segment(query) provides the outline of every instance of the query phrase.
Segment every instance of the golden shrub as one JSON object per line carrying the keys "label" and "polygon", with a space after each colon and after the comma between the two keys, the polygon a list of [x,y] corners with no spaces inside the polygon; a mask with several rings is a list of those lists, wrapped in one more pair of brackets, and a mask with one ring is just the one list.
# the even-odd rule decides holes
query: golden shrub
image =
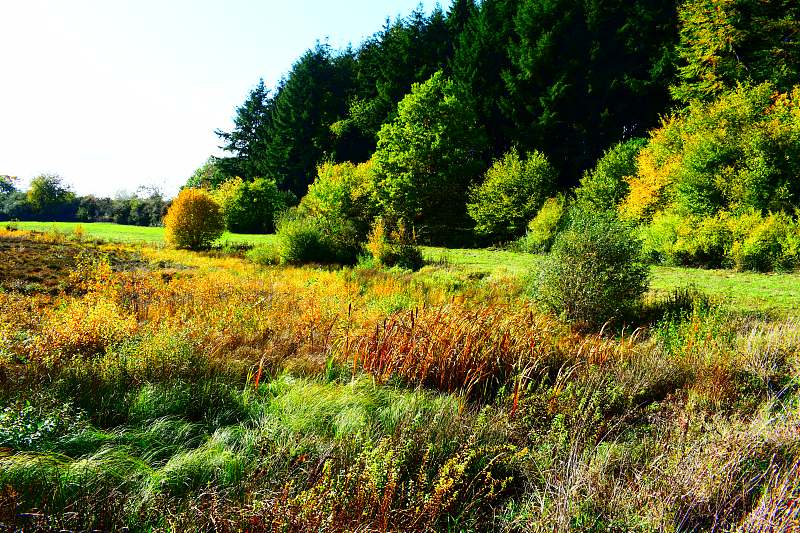
{"label": "golden shrub", "polygon": [[46,315],[41,333],[33,339],[32,350],[35,355],[51,357],[57,355],[68,356],[80,354],[89,356],[102,353],[110,346],[121,341],[134,334],[138,325],[134,318],[122,310],[116,303],[105,298],[90,295],[85,298],[72,301],[60,310],[52,311]]}
{"label": "golden shrub", "polygon": [[208,248],[212,242],[221,236],[224,230],[224,221],[222,211],[219,205],[205,190],[188,188],[182,190],[172,204],[164,220],[166,242],[175,247],[195,250]]}

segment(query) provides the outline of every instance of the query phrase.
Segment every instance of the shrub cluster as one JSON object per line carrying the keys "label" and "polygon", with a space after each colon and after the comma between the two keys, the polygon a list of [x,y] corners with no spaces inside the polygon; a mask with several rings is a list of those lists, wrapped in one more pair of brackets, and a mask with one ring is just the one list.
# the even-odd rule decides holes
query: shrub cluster
{"label": "shrub cluster", "polygon": [[777,93],[768,82],[754,87],[742,86],[710,103],[695,102],[686,111],[670,117],[662,127],[653,132],[647,146],[641,150],[637,159],[637,173],[628,179],[630,192],[620,207],[625,216],[639,220],[648,220],[660,211],[672,209],[701,216],[713,215],[720,210],[739,212],[749,209],[761,211],[785,211],[800,204],[800,126],[798,116],[799,86],[790,93]]}
{"label": "shrub cluster", "polygon": [[362,247],[358,233],[352,222],[346,219],[332,220],[311,216],[298,209],[290,209],[280,216],[277,223],[278,256],[281,263],[297,264],[310,263],[330,263],[351,264],[355,262]]}
{"label": "shrub cluster", "polygon": [[475,230],[479,233],[501,239],[519,236],[524,230],[526,224],[542,206],[546,198],[552,193],[556,178],[556,172],[542,152],[534,151],[522,158],[514,148],[498,159],[486,173],[482,182],[470,190],[467,208],[469,214],[475,222]]}
{"label": "shrub cluster", "polygon": [[781,212],[764,215],[756,211],[748,211],[735,215],[727,211],[723,211],[713,216],[681,216],[673,212],[662,213],[656,216],[650,224],[642,228],[641,233],[645,254],[653,261],[671,265],[690,266],[709,268],[734,267],[738,269],[764,272],[794,270],[800,266],[800,223],[790,215]]}
{"label": "shrub cluster", "polygon": [[550,250],[557,234],[562,228],[566,219],[567,207],[566,199],[561,195],[547,199],[535,217],[529,222],[526,235],[517,241],[515,248],[530,253],[544,253]]}
{"label": "shrub cluster", "polygon": [[224,182],[213,192],[213,196],[221,207],[227,230],[236,233],[269,233],[274,231],[276,215],[287,208],[294,200],[291,194],[279,190],[274,180],[261,178],[248,182],[237,177]]}
{"label": "shrub cluster", "polygon": [[392,227],[382,218],[377,218],[374,224],[367,243],[367,249],[378,264],[387,267],[397,266],[412,270],[417,270],[423,266],[424,260],[420,249],[416,244],[416,239],[412,231],[401,221]]}

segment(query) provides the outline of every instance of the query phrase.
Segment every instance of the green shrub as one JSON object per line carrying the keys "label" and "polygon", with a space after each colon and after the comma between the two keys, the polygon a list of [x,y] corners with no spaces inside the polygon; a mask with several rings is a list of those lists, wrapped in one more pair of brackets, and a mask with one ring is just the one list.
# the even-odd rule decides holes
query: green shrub
{"label": "green shrub", "polygon": [[394,229],[389,229],[387,224],[382,218],[378,218],[375,222],[369,236],[367,248],[375,261],[382,266],[390,267],[397,266],[413,270],[419,270],[424,264],[424,259],[412,232],[401,222],[395,225]]}
{"label": "green shrub", "polygon": [[517,246],[521,251],[532,253],[542,253],[547,252],[551,249],[553,242],[565,219],[566,209],[566,200],[561,194],[558,197],[548,198],[534,218],[528,223],[528,230],[525,236],[518,241]]}
{"label": "green shrub", "polygon": [[578,203],[590,208],[603,210],[614,209],[624,200],[629,188],[626,179],[636,174],[636,158],[641,149],[647,145],[647,140],[642,138],[634,138],[617,144],[605,152],[598,161],[594,169],[584,174],[579,186],[575,191]]}
{"label": "green shrub", "polygon": [[534,291],[536,298],[552,311],[562,314],[568,320],[593,328],[600,326],[609,320],[627,313],[638,303],[648,286],[649,269],[642,259],[641,243],[636,237],[631,226],[607,213],[572,212],[570,226],[556,237],[551,254],[538,269]]}
{"label": "green shrub", "polygon": [[740,270],[749,270],[765,272],[776,270],[791,270],[800,265],[800,225],[785,213],[775,213],[764,216],[753,209],[736,215],[723,210],[714,216],[700,217],[669,212],[656,215],[651,223],[641,230],[644,253],[651,261],[670,265],[702,267],[706,268],[735,267]]}
{"label": "green shrub", "polygon": [[249,260],[257,264],[264,265],[274,265],[280,263],[280,257],[278,249],[275,245],[269,244],[267,245],[261,245],[254,247],[246,252],[245,257]]}
{"label": "green shrub", "polygon": [[275,180],[258,178],[248,183],[237,177],[226,181],[220,185],[213,195],[221,206],[227,230],[236,233],[269,233],[275,230],[275,216],[285,209],[294,199],[291,193],[286,193],[278,190]]}
{"label": "green shrub", "polygon": [[762,218],[758,224],[752,227],[745,238],[734,243],[731,252],[737,268],[741,270],[750,270],[762,272],[767,272],[775,270],[791,270],[797,266],[797,245],[799,232],[798,225],[790,216],[783,213],[771,213],[766,217]]}
{"label": "green shrub", "polygon": [[552,191],[557,173],[542,153],[534,151],[522,159],[516,149],[511,149],[486,172],[483,182],[470,190],[467,208],[469,214],[476,224],[475,228],[478,233],[499,238],[517,237],[524,229],[527,222],[535,215]]}
{"label": "green shrub", "polygon": [[627,218],[649,221],[658,211],[673,210],[698,216],[710,216],[724,209],[737,214],[753,208],[758,211],[790,211],[800,203],[800,124],[797,111],[800,98],[800,85],[789,93],[777,93],[771,84],[766,83],[755,87],[741,86],[710,103],[693,102],[689,108],[668,118],[660,129],[654,130],[648,143],[637,156],[637,174],[628,179],[629,193],[620,208]]}
{"label": "green shrub", "polygon": [[316,219],[298,216],[293,212],[289,212],[279,218],[276,231],[278,246],[278,255],[281,263],[298,264],[313,262],[325,263],[330,262],[332,253],[325,242],[325,238],[321,227]]}
{"label": "green shrub", "polygon": [[308,192],[301,200],[300,209],[304,214],[335,224],[343,220],[349,220],[357,231],[359,241],[363,241],[367,235],[370,223],[377,210],[374,198],[373,160],[357,165],[347,162],[337,164],[331,163],[322,163],[317,170],[317,175]]}
{"label": "green shrub", "polygon": [[329,221],[306,215],[295,208],[284,213],[278,220],[276,234],[278,239],[277,254],[281,263],[299,264],[308,263],[332,263],[351,264],[355,263],[362,248],[358,240],[358,233],[349,220]]}

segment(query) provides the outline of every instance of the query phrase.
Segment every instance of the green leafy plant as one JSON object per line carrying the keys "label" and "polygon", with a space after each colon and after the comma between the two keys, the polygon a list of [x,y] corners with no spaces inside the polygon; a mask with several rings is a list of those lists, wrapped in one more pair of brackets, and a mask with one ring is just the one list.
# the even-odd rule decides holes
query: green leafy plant
{"label": "green leafy plant", "polygon": [[542,206],[545,200],[552,191],[556,177],[556,172],[542,152],[534,151],[521,157],[515,147],[495,162],[485,175],[483,182],[470,190],[467,208],[469,214],[476,224],[475,229],[478,233],[499,238],[517,237],[524,229],[526,224]]}
{"label": "green leafy plant", "polygon": [[526,235],[517,242],[517,248],[530,253],[539,253],[548,252],[551,248],[556,236],[564,221],[567,210],[566,205],[566,199],[560,195],[559,196],[547,199],[537,214],[529,223]]}
{"label": "green leafy plant", "polygon": [[536,285],[533,289],[538,300],[555,313],[562,314],[569,320],[593,328],[601,326],[608,320],[621,317],[638,303],[648,286],[649,270],[642,257],[641,242],[637,239],[631,226],[609,214],[597,213],[572,212],[569,227],[557,237],[550,256],[541,264],[535,277]]}

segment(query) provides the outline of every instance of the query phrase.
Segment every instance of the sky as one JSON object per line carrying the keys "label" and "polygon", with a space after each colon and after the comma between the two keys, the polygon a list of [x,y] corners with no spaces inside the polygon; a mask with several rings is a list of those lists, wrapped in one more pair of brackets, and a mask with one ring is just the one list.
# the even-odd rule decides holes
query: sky
{"label": "sky", "polygon": [[170,197],[211,154],[220,154],[214,129],[230,129],[235,109],[261,77],[272,88],[303,52],[319,40],[339,49],[358,42],[379,30],[387,19],[407,15],[420,4],[430,13],[436,1],[402,0],[293,0],[289,1],[243,0],[0,0],[0,173],[20,177],[23,188],[32,177],[44,173],[58,173],[79,194],[111,195],[134,191],[140,186],[158,186]]}

